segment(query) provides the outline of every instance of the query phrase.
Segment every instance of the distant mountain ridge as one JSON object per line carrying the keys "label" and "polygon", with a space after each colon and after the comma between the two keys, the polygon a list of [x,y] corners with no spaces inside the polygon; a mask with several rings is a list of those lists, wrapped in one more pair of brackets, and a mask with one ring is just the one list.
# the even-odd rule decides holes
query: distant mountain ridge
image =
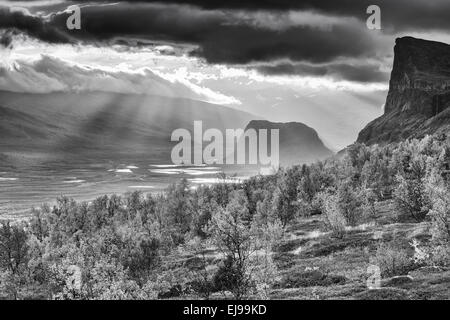
{"label": "distant mountain ridge", "polygon": [[367,125],[359,134],[357,141],[368,144],[396,142],[411,137],[421,137],[427,134],[450,132],[450,45],[438,42],[430,41],[409,37],[397,38],[394,50],[394,62],[390,82],[388,95],[386,101],[384,114]]}
{"label": "distant mountain ridge", "polygon": [[[246,129],[255,129],[257,132],[262,129],[272,130],[273,129],[279,129],[280,165],[285,166],[300,164],[306,164],[314,162],[318,160],[322,160],[333,155],[333,152],[326,147],[320,138],[317,132],[312,128],[302,123],[297,122],[279,123],[272,122],[265,120],[252,120],[246,127]],[[270,142],[270,134],[267,135]]]}
{"label": "distant mountain ridge", "polygon": [[204,129],[215,128],[222,130],[229,128],[244,128],[249,121],[255,118],[254,115],[231,108],[199,101],[181,98],[171,98],[159,96],[111,93],[105,92],[32,94],[0,91],[0,156],[0,160],[10,159],[12,154],[42,154],[45,158],[60,154],[74,158],[97,158],[107,159],[117,157],[138,155],[156,157],[164,161],[170,161],[170,151],[175,142],[169,140],[174,129],[183,128],[192,131],[194,120],[202,120]]}

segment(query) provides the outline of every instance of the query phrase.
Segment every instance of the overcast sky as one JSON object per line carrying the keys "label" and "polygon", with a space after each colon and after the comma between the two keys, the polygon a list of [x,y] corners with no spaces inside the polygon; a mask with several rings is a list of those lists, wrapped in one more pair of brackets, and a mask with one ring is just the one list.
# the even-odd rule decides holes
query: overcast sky
{"label": "overcast sky", "polygon": [[[395,38],[407,35],[450,43],[450,0],[379,0],[375,1],[355,0],[330,1],[326,0],[256,0],[252,1],[224,0],[191,0],[107,2],[46,0],[26,1],[0,1],[0,89],[22,92],[38,92],[100,90],[180,96],[203,100],[244,110],[273,121],[300,121],[315,128],[327,144],[334,149],[339,149],[354,141],[360,129],[371,120],[380,115],[387,91],[393,56]],[[381,7],[381,30],[369,30],[366,26],[367,8],[371,3]],[[71,13],[65,9],[74,4],[81,6],[81,30],[67,30],[66,22]]]}

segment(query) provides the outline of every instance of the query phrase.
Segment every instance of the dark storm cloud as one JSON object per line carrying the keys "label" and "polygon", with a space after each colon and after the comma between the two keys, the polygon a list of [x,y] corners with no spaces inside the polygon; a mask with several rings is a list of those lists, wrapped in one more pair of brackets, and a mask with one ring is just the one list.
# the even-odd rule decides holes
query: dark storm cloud
{"label": "dark storm cloud", "polygon": [[[366,11],[367,7],[374,4],[379,6],[382,11],[383,21],[389,27],[395,30],[421,30],[434,29],[447,30],[450,26],[450,1],[446,0],[343,0],[336,1],[324,0],[213,0],[168,0],[169,3],[188,4],[197,5],[204,8],[215,9],[223,9],[227,8],[236,9],[245,9],[256,10],[260,9],[277,10],[311,10],[331,15],[344,16],[350,16],[365,20],[367,18]],[[147,0],[147,2],[154,2],[154,0]]]}
{"label": "dark storm cloud", "polygon": [[[260,17],[247,14],[214,10],[200,10],[196,7],[157,5],[136,5],[132,6],[121,4],[107,7],[90,6],[82,8],[82,30],[68,33],[81,39],[93,41],[104,41],[116,38],[138,38],[158,41],[169,41],[177,43],[185,43],[197,46],[197,49],[191,53],[204,58],[210,63],[245,64],[252,62],[288,59],[294,61],[327,62],[339,57],[363,57],[376,53],[379,44],[371,39],[365,26],[358,26],[355,20],[343,20],[342,23],[329,25],[325,28],[294,24],[280,27],[265,23]],[[64,30],[69,13],[61,13],[54,16],[49,25],[58,30]]]}
{"label": "dark storm cloud", "polygon": [[0,29],[13,30],[19,30],[49,43],[64,43],[73,42],[65,32],[47,24],[42,18],[30,15],[23,11],[17,11],[6,8],[0,8]]}
{"label": "dark storm cloud", "polygon": [[294,27],[281,33],[275,30],[260,30],[244,26],[234,26],[223,29],[219,28],[215,36],[204,38],[196,54],[205,57],[208,61],[218,63],[231,63],[242,64],[261,61],[268,61],[286,58],[295,61],[324,62],[330,61],[338,57],[363,57],[376,52],[376,45],[369,38],[365,38],[363,33],[356,29],[343,26],[333,27],[331,31],[317,30],[312,28]]}
{"label": "dark storm cloud", "polygon": [[226,8],[239,9],[258,9],[281,10],[311,10],[331,15],[346,16],[351,16],[363,20],[367,19],[366,9],[370,5],[374,4],[380,6],[382,11],[383,21],[387,26],[393,30],[426,30],[430,29],[447,30],[450,28],[450,1],[446,0],[345,0],[334,1],[326,0],[231,0],[224,1],[222,0],[169,0],[168,2],[183,4],[191,4],[210,9],[222,9]]}
{"label": "dark storm cloud", "polygon": [[[423,31],[432,29],[443,30],[448,30],[450,27],[450,21],[449,17],[450,9],[450,1],[446,0],[343,0],[336,1],[324,0],[163,0],[128,0],[128,2],[135,3],[155,3],[159,2],[170,3],[181,5],[194,5],[206,9],[224,9],[247,10],[276,10],[280,11],[293,10],[308,10],[334,16],[343,16],[354,17],[364,21],[367,17],[366,10],[369,5],[375,4],[381,7],[383,22],[386,28],[392,31]],[[115,2],[117,1],[111,0],[108,2]],[[78,1],[81,2],[91,2],[89,1]]]}
{"label": "dark storm cloud", "polygon": [[343,80],[366,83],[373,82],[384,82],[389,80],[389,73],[387,72],[381,71],[378,65],[366,65],[358,66],[342,63],[334,63],[326,65],[316,65],[297,63],[299,64],[289,63],[281,63],[273,65],[263,65],[256,68],[260,73],[267,75],[291,75],[314,76],[321,76],[319,77],[327,76],[337,80]]}

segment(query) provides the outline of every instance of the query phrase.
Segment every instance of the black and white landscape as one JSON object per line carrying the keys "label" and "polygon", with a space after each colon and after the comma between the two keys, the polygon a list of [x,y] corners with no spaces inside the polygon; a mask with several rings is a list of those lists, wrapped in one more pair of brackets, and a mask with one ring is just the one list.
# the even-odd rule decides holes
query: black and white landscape
{"label": "black and white landscape", "polygon": [[[377,1],[381,16],[372,20],[366,1],[218,1],[214,0],[126,1],[78,1],[54,0],[1,1],[0,6],[0,299],[126,300],[187,299],[267,299],[448,300],[450,296],[450,47],[449,0],[435,0],[432,5],[420,0]],[[225,138],[227,130],[256,131],[254,143],[259,156],[264,142],[260,132],[278,130],[279,167],[251,163],[251,138],[242,136],[235,141],[249,144],[242,158],[249,162],[236,164],[226,159],[230,152]],[[216,161],[174,163],[173,151],[178,142],[171,135],[180,129],[192,132],[188,146],[203,152],[208,143],[201,138],[207,129],[224,134]],[[195,123],[202,122],[200,141],[196,140]],[[266,147],[275,151],[273,139]],[[380,28],[369,27],[375,20]]]}

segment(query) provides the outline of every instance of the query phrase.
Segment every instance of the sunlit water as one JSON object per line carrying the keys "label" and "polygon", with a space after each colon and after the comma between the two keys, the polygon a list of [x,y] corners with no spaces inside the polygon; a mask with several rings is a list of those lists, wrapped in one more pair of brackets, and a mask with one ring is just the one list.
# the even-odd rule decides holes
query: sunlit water
{"label": "sunlit water", "polygon": [[[257,173],[254,168],[245,168],[234,166],[178,166],[171,164],[151,163],[147,162],[119,163],[91,163],[83,165],[79,163],[75,166],[65,163],[29,168],[18,171],[0,168],[0,218],[28,215],[31,207],[39,207],[44,203],[53,204],[57,196],[66,195],[80,201],[88,201],[105,194],[122,194],[140,189],[145,193],[157,193],[162,191],[170,184],[185,178],[189,181],[192,190],[201,185],[210,185],[221,182],[229,183],[242,181],[252,175]],[[217,178],[222,172],[236,177],[230,179]]]}

